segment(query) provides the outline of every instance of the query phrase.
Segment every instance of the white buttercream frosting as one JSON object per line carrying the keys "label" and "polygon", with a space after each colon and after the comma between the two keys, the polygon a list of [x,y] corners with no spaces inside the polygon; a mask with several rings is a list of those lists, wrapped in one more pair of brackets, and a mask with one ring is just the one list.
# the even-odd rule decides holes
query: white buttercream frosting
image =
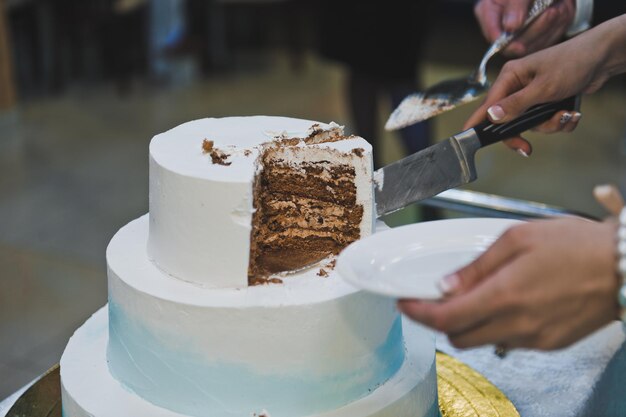
{"label": "white buttercream frosting", "polygon": [[[315,121],[276,117],[256,116],[198,120],[186,123],[154,137],[150,145],[150,204],[151,222],[148,254],[159,267],[176,278],[203,286],[218,288],[236,287],[241,288],[247,286],[252,211],[252,189],[260,147],[278,132],[280,137],[307,137]],[[370,234],[373,221],[372,209],[372,170],[371,145],[362,138],[354,137],[349,139],[306,146],[306,152],[299,146],[293,148],[292,157],[299,161],[323,158],[334,164],[348,163],[356,167],[357,203],[364,205],[365,212],[361,226],[363,236]],[[201,151],[204,138],[213,142],[214,147],[227,154],[230,165],[213,164],[209,155]],[[358,148],[363,149],[363,158],[357,158],[351,151]],[[318,124],[323,129],[339,128],[336,124]]]}

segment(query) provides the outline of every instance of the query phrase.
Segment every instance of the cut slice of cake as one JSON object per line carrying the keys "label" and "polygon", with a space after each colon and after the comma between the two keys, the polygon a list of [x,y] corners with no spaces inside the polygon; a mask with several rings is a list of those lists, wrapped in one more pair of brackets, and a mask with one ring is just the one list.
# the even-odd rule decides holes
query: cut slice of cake
{"label": "cut slice of cake", "polygon": [[371,161],[363,147],[355,147],[360,138],[344,135],[342,127],[332,124],[328,130],[314,124],[304,138],[280,138],[263,146],[259,159],[259,171],[255,179],[253,205],[255,210],[252,220],[249,271],[249,281],[251,285],[264,282],[273,274],[300,270],[338,253],[348,245],[363,236],[370,234],[372,222],[371,201]]}

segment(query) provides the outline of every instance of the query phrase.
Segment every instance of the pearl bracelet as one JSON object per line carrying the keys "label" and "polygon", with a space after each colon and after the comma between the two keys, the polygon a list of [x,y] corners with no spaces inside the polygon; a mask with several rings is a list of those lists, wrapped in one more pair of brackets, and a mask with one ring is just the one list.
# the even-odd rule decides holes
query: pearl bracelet
{"label": "pearl bracelet", "polygon": [[626,207],[623,207],[619,215],[619,223],[617,235],[618,272],[622,280],[618,295],[618,299],[620,306],[620,317],[622,321],[626,323]]}

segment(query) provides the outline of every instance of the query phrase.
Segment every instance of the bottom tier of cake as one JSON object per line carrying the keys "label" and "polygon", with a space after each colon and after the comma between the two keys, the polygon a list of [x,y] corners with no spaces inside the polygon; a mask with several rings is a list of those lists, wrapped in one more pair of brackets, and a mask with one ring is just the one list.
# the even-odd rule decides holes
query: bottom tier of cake
{"label": "bottom tier of cake", "polygon": [[[133,417],[140,416],[163,417],[184,417],[184,415],[156,406],[124,388],[118,381],[111,376],[107,363],[108,321],[107,307],[104,307],[93,315],[71,338],[61,360],[62,405],[64,417]],[[403,331],[407,350],[404,363],[394,376],[367,396],[340,408],[317,415],[321,417],[435,417],[439,415],[437,399],[437,386],[434,341],[429,331],[407,320],[403,321]],[[272,410],[250,410],[249,416],[272,416]],[[226,412],[221,416],[210,417],[233,417],[238,415]]]}

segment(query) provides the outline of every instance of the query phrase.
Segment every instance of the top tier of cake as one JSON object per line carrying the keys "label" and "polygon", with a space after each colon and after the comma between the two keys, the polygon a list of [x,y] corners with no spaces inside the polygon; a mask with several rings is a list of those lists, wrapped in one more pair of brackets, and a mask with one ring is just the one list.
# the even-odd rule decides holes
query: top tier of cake
{"label": "top tier of cake", "polygon": [[[148,253],[157,266],[174,277],[203,286],[220,288],[245,287],[249,283],[251,243],[253,252],[269,242],[295,236],[309,242],[328,239],[341,232],[349,209],[344,207],[339,185],[349,183],[355,194],[348,203],[359,207],[356,238],[370,234],[373,222],[372,199],[372,172],[371,145],[359,137],[345,137],[340,140],[327,140],[325,130],[336,131],[336,126],[320,124],[312,121],[278,117],[257,116],[199,120],[186,123],[153,138],[150,147],[150,226]],[[286,208],[292,201],[262,200],[262,195],[282,190],[285,184],[290,184],[297,197],[296,212],[302,218],[290,218],[289,222],[303,230],[288,230],[278,217],[270,212],[277,207]],[[297,252],[279,253],[274,253],[258,262],[264,272],[284,270],[285,266],[276,264],[276,260],[295,258]],[[271,236],[267,237],[261,227],[271,225]],[[299,177],[307,179],[315,187],[309,188]],[[270,165],[276,168],[270,175],[267,169]],[[326,189],[329,196],[320,195]],[[262,236],[254,241],[253,236]],[[303,140],[315,136],[314,140]]]}

